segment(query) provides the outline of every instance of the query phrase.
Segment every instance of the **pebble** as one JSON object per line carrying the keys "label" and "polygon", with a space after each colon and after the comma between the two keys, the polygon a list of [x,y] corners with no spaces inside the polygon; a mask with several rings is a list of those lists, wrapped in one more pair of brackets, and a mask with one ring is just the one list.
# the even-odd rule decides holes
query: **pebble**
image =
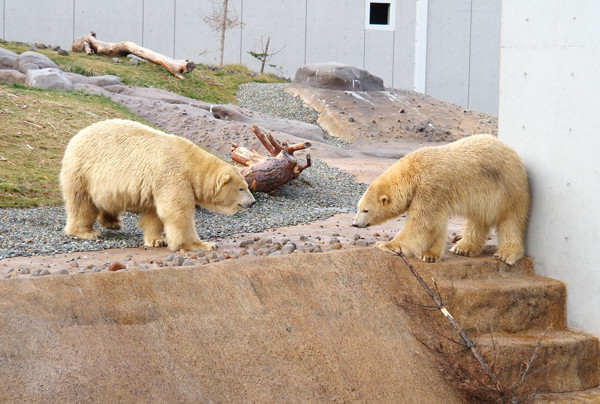
{"label": "pebble", "polygon": [[55,275],[65,275],[70,273],[68,269],[64,269],[64,268],[53,272],[52,274]]}

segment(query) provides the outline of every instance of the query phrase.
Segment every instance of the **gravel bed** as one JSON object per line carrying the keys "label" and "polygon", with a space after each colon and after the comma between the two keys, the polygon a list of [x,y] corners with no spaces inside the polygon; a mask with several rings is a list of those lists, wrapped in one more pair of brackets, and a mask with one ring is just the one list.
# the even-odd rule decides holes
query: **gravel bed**
{"label": "gravel bed", "polygon": [[[222,238],[237,233],[253,233],[275,228],[326,219],[338,213],[353,212],[360,197],[368,185],[356,183],[352,176],[338,169],[330,167],[320,160],[315,159],[312,166],[301,174],[299,178],[281,187],[273,195],[261,193],[254,194],[257,202],[251,209],[242,211],[233,216],[227,216],[206,211],[198,208],[195,217],[197,230],[201,239],[206,240]],[[138,219],[136,213],[123,213],[123,228],[118,231],[106,230],[96,223],[96,228],[103,233],[103,239],[96,241],[82,240],[64,235],[62,230],[66,221],[63,207],[41,207],[25,209],[0,209],[0,259],[20,256],[43,255],[81,251],[91,251],[113,248],[137,247],[143,244],[142,232],[137,227]]]}
{"label": "gravel bed", "polygon": [[[239,86],[238,90],[237,101],[239,106],[271,116],[286,119],[302,121],[308,123],[317,125],[317,121],[319,114],[311,108],[305,105],[301,98],[293,96],[285,91],[290,84],[284,83],[249,83]],[[324,131],[324,139],[335,146],[346,148],[350,143],[342,139],[337,138]]]}
{"label": "gravel bed", "polygon": [[249,83],[238,86],[237,102],[239,106],[271,116],[286,119],[301,121],[312,124],[317,124],[318,113],[311,108],[305,106],[301,98],[292,96],[284,90],[291,84],[283,83]]}

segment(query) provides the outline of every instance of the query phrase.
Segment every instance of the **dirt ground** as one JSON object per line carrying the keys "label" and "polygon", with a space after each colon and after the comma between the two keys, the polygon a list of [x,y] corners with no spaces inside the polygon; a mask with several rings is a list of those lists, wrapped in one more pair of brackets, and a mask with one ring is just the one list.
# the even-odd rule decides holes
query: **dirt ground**
{"label": "dirt ground", "polygon": [[[217,153],[226,154],[233,143],[261,151],[261,147],[250,131],[251,124],[257,124],[273,133],[278,140],[296,143],[311,140],[310,154],[330,165],[353,174],[359,182],[369,183],[400,157],[421,147],[439,145],[476,133],[497,134],[497,119],[481,114],[410,91],[360,92],[337,91],[291,86],[289,91],[320,112],[319,125],[331,135],[349,142],[348,147],[340,147],[324,142],[320,127],[288,121],[275,120],[254,112],[231,106],[227,107],[231,115],[216,117],[212,106],[188,103],[186,99],[153,89],[137,89],[122,86],[104,93],[166,131],[187,137]],[[240,243],[245,240],[268,240],[282,245],[287,238],[296,244],[298,253],[319,245],[321,251],[371,245],[376,241],[392,237],[404,226],[402,218],[368,229],[351,228],[352,214],[338,214],[326,220],[252,234],[239,234],[228,238],[216,240],[220,250],[227,253],[225,258],[239,255],[241,251]],[[81,252],[51,256],[21,257],[0,260],[0,276],[17,276],[17,270],[11,275],[2,275],[7,267],[35,269],[44,268],[51,272],[66,269],[70,272],[89,271],[94,267],[106,272],[110,263],[119,262],[130,268],[144,264],[153,268],[165,262],[172,253],[164,248],[115,249],[96,252]],[[461,219],[451,218],[449,225],[449,241],[460,233]],[[179,252],[184,257],[198,257],[191,253]]]}

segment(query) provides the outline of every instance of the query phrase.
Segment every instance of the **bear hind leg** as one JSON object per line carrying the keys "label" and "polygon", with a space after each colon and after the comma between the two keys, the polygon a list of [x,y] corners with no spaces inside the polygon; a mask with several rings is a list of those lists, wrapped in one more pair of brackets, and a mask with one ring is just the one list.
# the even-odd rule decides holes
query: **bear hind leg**
{"label": "bear hind leg", "polygon": [[119,213],[114,214],[108,212],[104,210],[100,210],[98,217],[98,221],[101,225],[107,229],[113,230],[117,230],[121,229],[122,225],[122,221]]}
{"label": "bear hind leg", "polygon": [[510,265],[512,265],[524,256],[524,238],[525,226],[524,222],[515,217],[499,222],[497,226],[498,249],[494,256],[494,258],[498,259]]}
{"label": "bear hind leg", "polygon": [[99,212],[98,208],[94,205],[88,196],[75,199],[66,199],[67,222],[64,230],[65,234],[83,239],[88,239],[93,240],[97,239],[101,236],[100,232],[93,229],[93,227]]}
{"label": "bear hind leg", "polygon": [[471,219],[467,218],[464,225],[462,239],[457,242],[450,250],[452,253],[463,256],[474,257],[480,254],[488,237],[491,226],[477,223]]}
{"label": "bear hind leg", "polygon": [[164,226],[155,209],[150,210],[143,210],[140,215],[139,226],[144,231],[144,245],[148,247],[162,247],[167,246],[167,240],[163,236]]}

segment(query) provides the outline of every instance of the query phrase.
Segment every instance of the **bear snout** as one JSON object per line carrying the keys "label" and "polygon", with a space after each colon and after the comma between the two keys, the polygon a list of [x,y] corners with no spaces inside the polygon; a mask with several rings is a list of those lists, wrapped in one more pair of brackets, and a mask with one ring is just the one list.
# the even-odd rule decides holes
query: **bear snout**
{"label": "bear snout", "polygon": [[252,207],[255,203],[256,202],[254,198],[250,199],[252,200],[247,200],[242,202],[238,205],[241,205],[239,206],[245,209]]}
{"label": "bear snout", "polygon": [[369,227],[370,223],[366,223],[362,221],[357,217],[356,216],[353,220],[352,225],[354,227],[361,228],[365,228]]}

